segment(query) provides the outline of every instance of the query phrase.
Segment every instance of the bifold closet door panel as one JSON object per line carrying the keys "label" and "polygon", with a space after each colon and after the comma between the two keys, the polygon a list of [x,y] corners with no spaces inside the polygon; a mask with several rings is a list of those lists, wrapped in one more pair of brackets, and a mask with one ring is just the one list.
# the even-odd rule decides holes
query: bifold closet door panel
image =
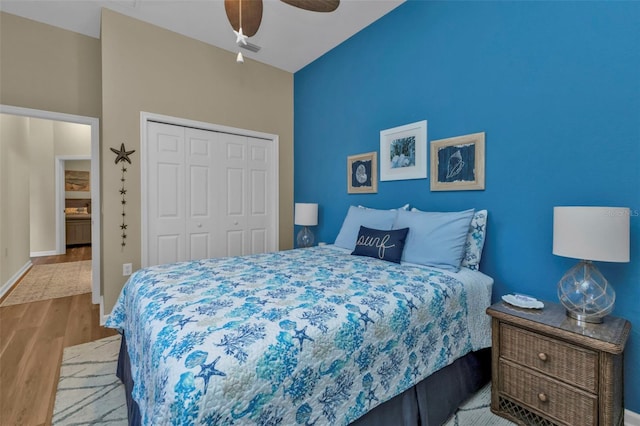
{"label": "bifold closet door panel", "polygon": [[226,248],[226,256],[234,256],[260,253],[277,250],[277,236],[275,235],[277,227],[277,182],[273,158],[275,151],[273,141],[240,135],[220,134],[219,140],[224,150],[221,179],[224,183],[225,192],[220,199],[220,214]]}
{"label": "bifold closet door panel", "polygon": [[247,169],[249,190],[247,194],[248,213],[247,220],[247,236],[250,253],[260,253],[277,250],[274,244],[276,224],[275,225],[276,198],[271,188],[277,184],[272,168],[273,152],[271,141],[254,138],[247,138],[247,148],[248,152]]}
{"label": "bifold closet door panel", "polygon": [[160,123],[149,123],[148,127],[147,178],[147,230],[148,265],[154,265],[182,261],[187,259],[186,244],[186,228],[185,173],[184,128]]}
{"label": "bifold closet door panel", "polygon": [[218,137],[218,133],[199,129],[185,128],[185,139],[186,185],[185,189],[186,215],[186,253],[189,260],[195,260],[221,256],[222,252],[219,248],[220,234],[216,211],[216,201],[221,197],[219,181],[216,177],[217,168],[216,162],[220,155]]}

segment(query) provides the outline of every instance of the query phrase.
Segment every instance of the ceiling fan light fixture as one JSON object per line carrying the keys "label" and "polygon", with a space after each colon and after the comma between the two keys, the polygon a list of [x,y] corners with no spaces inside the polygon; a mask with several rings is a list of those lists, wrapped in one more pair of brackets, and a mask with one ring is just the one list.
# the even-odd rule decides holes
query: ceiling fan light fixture
{"label": "ceiling fan light fixture", "polygon": [[[244,36],[253,37],[257,32],[260,26],[263,14],[263,0],[224,0],[224,6],[227,17],[233,29],[237,31],[242,28]],[[339,6],[341,0],[280,0],[291,6],[304,10],[314,12],[322,12],[326,13],[335,11]]]}
{"label": "ceiling fan light fixture", "polygon": [[244,59],[242,53],[243,52],[238,52],[236,59],[236,62],[239,63],[244,63]]}

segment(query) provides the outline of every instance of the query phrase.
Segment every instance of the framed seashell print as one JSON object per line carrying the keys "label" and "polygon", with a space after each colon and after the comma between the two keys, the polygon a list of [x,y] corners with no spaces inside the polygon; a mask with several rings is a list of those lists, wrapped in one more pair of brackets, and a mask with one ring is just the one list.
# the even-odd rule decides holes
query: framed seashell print
{"label": "framed seashell print", "polygon": [[377,151],[367,153],[349,156],[347,158],[347,193],[377,193]]}
{"label": "framed seashell print", "polygon": [[485,190],[485,132],[449,138],[431,141],[430,145],[431,167],[431,178],[430,187],[431,191],[476,190]]}

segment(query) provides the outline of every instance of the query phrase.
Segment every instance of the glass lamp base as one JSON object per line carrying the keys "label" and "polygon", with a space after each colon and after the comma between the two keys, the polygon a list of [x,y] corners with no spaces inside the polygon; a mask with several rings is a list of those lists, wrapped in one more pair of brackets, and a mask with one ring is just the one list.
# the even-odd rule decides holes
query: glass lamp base
{"label": "glass lamp base", "polygon": [[615,301],[615,292],[613,288],[595,266],[589,261],[581,261],[564,275],[558,284],[558,296],[560,301],[567,311],[567,315],[581,322],[596,323],[601,323],[604,317],[612,312]]}
{"label": "glass lamp base", "polygon": [[305,248],[313,246],[314,240],[314,236],[310,229],[306,225],[298,232],[296,241],[298,247],[302,247]]}
{"label": "glass lamp base", "polygon": [[567,309],[566,311],[566,315],[571,318],[575,319],[578,323],[582,323],[584,322],[589,323],[598,324],[603,322],[603,317],[584,315],[581,314]]}

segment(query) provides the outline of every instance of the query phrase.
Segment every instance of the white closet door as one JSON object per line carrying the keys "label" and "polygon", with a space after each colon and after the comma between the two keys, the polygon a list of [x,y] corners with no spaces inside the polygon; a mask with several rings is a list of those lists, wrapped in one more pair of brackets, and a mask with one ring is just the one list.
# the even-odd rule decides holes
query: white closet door
{"label": "white closet door", "polygon": [[273,233],[276,228],[274,224],[276,207],[274,193],[268,189],[273,187],[276,181],[271,168],[273,151],[271,141],[254,138],[247,138],[247,176],[249,189],[246,194],[248,209],[247,222],[246,227],[248,231],[247,235],[249,248],[251,253],[261,253],[275,250]]}
{"label": "white closet door", "polygon": [[224,251],[223,256],[235,256],[249,254],[247,243],[247,212],[246,193],[248,189],[246,164],[247,160],[247,138],[243,136],[230,134],[220,134],[219,141],[222,148],[222,156],[220,160],[220,180],[223,184],[218,205],[223,244],[220,248]]}
{"label": "white closet door", "polygon": [[194,260],[214,257],[214,242],[217,238],[216,231],[217,224],[214,208],[215,204],[217,184],[215,180],[216,142],[217,136],[215,132],[196,129],[185,128],[185,146],[186,178],[185,182],[186,224],[186,260]]}
{"label": "white closet door", "polygon": [[186,213],[185,193],[184,128],[153,122],[148,124],[148,166],[147,170],[148,202],[147,208],[149,221],[148,228],[148,264],[152,265],[175,262],[186,259],[186,237],[185,233]]}
{"label": "white closet door", "polygon": [[222,178],[226,185],[226,193],[221,196],[220,214],[226,248],[224,255],[233,256],[260,253],[276,250],[275,222],[276,218],[275,175],[273,171],[272,157],[274,152],[272,141],[257,138],[228,134],[220,134],[219,141],[224,151],[224,162],[221,166],[223,173]]}
{"label": "white closet door", "polygon": [[142,225],[146,228],[147,266],[158,264],[215,257],[243,255],[277,250],[277,171],[274,157],[276,149],[274,141],[228,133],[203,130],[153,122],[149,122],[147,128],[147,216]]}

